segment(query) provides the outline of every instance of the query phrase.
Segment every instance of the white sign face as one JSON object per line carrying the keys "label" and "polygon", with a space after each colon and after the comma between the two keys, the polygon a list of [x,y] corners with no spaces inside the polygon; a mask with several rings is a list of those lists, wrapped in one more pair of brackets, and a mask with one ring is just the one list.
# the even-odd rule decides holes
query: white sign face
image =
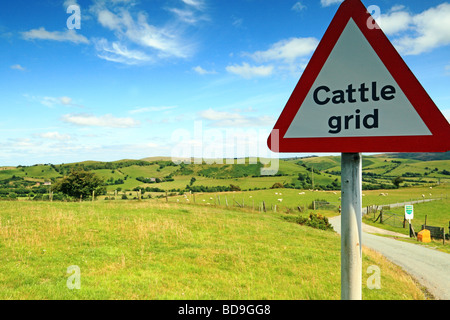
{"label": "white sign face", "polygon": [[430,131],[415,109],[357,26],[353,19],[350,19],[336,44],[293,120],[285,134],[284,138],[320,138],[343,137],[409,136],[431,135]]}
{"label": "white sign face", "polygon": [[405,205],[405,219],[408,220],[412,220],[414,218],[414,214],[413,205]]}

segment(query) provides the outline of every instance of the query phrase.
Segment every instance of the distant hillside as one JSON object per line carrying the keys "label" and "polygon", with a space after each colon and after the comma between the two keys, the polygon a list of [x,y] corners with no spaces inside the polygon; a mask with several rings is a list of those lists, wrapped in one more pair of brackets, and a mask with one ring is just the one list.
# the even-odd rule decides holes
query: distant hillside
{"label": "distant hillside", "polygon": [[404,159],[408,159],[424,161],[448,160],[450,160],[450,150],[449,152],[439,153],[395,153],[380,155],[383,157],[391,158]]}
{"label": "distant hillside", "polygon": [[[230,159],[213,164],[208,160],[202,162],[197,159],[193,162],[173,161],[168,157],[155,157],[138,160],[125,159],[111,162],[89,161],[65,164],[48,164],[12,167],[0,167],[0,199],[5,198],[14,199],[18,197],[42,198],[57,181],[77,168],[91,171],[104,179],[106,190],[112,195],[116,190],[127,191],[145,190],[147,192],[163,193],[204,192],[267,189],[278,187],[301,189],[340,190],[341,171],[340,156],[312,156],[310,157],[281,159],[273,164],[264,159],[247,158],[243,159]],[[421,154],[405,153],[371,155],[363,156],[362,171],[363,189],[387,189],[395,187],[392,181],[398,177],[402,178],[402,187],[428,185],[450,182],[450,152]],[[265,175],[262,171],[263,167],[273,170],[273,175]]]}

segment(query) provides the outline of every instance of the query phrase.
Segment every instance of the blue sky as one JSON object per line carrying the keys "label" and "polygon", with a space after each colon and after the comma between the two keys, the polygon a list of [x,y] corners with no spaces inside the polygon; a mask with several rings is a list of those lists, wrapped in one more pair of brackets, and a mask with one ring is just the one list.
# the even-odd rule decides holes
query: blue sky
{"label": "blue sky", "polygon": [[[2,114],[0,121],[0,165],[31,165],[37,163],[64,163],[87,160],[111,161],[127,158],[136,159],[153,156],[191,155],[209,157],[255,155],[266,156],[270,154],[265,141],[309,60],[335,13],[341,1],[331,0],[272,0],[167,0],[92,0],[40,1],[19,0],[0,3],[0,103]],[[444,115],[450,119],[450,3],[445,1],[363,0],[365,6],[376,5],[380,10],[379,24]],[[69,5],[77,5],[80,10],[80,19],[76,19],[76,11],[66,12]],[[80,21],[80,28],[72,29],[72,23]]]}

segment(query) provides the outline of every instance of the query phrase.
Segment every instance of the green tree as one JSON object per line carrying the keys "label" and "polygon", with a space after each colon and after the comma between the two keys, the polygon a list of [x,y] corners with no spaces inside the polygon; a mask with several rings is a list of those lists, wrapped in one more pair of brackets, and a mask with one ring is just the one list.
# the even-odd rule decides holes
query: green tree
{"label": "green tree", "polygon": [[396,188],[399,188],[400,184],[404,182],[404,179],[403,178],[399,176],[399,177],[394,178],[392,181],[392,182]]}
{"label": "green tree", "polygon": [[106,191],[105,187],[103,186],[104,182],[102,178],[98,177],[95,173],[81,169],[73,169],[68,176],[66,176],[57,182],[54,189],[55,191],[60,192],[72,197],[79,198],[82,196],[85,198],[91,197],[94,190],[96,195],[100,194],[104,194]]}

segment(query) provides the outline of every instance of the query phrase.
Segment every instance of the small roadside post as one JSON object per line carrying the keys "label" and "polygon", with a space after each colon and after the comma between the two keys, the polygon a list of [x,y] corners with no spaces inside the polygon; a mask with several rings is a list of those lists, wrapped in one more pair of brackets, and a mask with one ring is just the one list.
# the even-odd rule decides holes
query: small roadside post
{"label": "small roadside post", "polygon": [[362,153],[401,152],[445,152],[450,150],[450,125],[360,0],[345,0],[340,6],[287,102],[267,141],[270,151],[284,153],[341,153],[341,300],[362,300],[362,243],[361,239],[362,225]]}
{"label": "small roadside post", "polygon": [[414,217],[414,209],[413,205],[405,205],[405,219],[408,220],[409,226],[409,230],[410,236],[416,237],[415,232],[412,226],[411,221]]}

